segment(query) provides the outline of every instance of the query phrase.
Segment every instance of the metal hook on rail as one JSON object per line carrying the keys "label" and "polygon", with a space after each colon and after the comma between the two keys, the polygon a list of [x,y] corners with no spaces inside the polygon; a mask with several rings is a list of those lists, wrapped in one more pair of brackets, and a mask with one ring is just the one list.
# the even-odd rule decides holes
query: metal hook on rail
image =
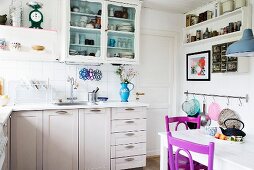
{"label": "metal hook on rail", "polygon": [[230,102],[229,97],[227,97],[227,106],[229,106]]}
{"label": "metal hook on rail", "polygon": [[239,100],[239,106],[242,106],[242,102],[240,97]]}

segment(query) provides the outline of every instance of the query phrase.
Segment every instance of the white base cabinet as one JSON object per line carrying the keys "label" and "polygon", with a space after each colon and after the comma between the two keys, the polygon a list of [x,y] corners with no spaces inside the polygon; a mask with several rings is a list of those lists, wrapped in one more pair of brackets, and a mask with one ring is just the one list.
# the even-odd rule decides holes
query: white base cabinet
{"label": "white base cabinet", "polygon": [[5,157],[3,165],[2,170],[10,170],[10,139],[9,141],[10,137],[10,120],[9,118],[5,124],[4,124],[3,128],[4,134],[8,139],[5,149]]}
{"label": "white base cabinet", "polygon": [[24,111],[19,112],[15,112],[12,114],[11,121],[11,170],[42,170],[42,153],[43,155],[42,148],[42,111]]}
{"label": "white base cabinet", "polygon": [[142,167],[146,166],[146,107],[135,107],[133,108],[112,108],[111,127],[111,170],[118,170],[135,168]]}
{"label": "white base cabinet", "polygon": [[[13,112],[11,120],[11,170],[118,170],[142,167],[146,166],[146,107],[134,107],[132,108],[103,108],[64,110],[27,111]],[[6,164],[4,169],[9,170]]]}
{"label": "white base cabinet", "polygon": [[79,147],[80,145],[79,152],[79,170],[110,170],[110,109],[85,109],[80,111],[79,118]]}
{"label": "white base cabinet", "polygon": [[44,111],[43,114],[43,170],[78,170],[78,110],[53,110],[51,111]]}

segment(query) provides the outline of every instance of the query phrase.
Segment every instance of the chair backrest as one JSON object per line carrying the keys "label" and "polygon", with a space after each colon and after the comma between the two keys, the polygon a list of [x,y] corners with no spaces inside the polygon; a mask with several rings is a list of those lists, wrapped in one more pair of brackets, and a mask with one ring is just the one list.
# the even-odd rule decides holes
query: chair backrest
{"label": "chair backrest", "polygon": [[[172,137],[172,136],[171,132],[168,132],[168,152],[169,164],[170,170],[179,170],[178,161],[179,152],[181,151],[186,152],[186,153],[188,156],[190,164],[190,170],[194,170],[194,165],[191,153],[189,151],[194,152],[202,154],[207,154],[208,156],[208,170],[213,170],[214,151],[214,143],[212,142],[209,143],[209,145],[205,145],[199,144],[184,140]],[[174,151],[173,153],[173,146],[179,147],[178,148],[175,153]]]}
{"label": "chair backrest", "polygon": [[176,126],[175,127],[175,131],[177,131],[179,124],[183,123],[184,125],[185,123],[186,130],[188,130],[188,126],[187,123],[196,123],[197,125],[197,129],[200,129],[201,119],[201,118],[199,115],[197,118],[184,116],[180,117],[168,117],[168,115],[165,116],[166,127],[166,131],[168,132],[170,131],[169,126],[170,123],[174,123],[177,122]]}

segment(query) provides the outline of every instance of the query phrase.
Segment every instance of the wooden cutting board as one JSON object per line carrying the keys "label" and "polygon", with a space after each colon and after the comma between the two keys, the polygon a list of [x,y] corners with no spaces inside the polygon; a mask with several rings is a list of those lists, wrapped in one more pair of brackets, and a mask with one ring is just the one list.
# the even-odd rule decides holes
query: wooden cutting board
{"label": "wooden cutting board", "polygon": [[4,82],[3,78],[0,78],[0,95],[3,95],[4,93]]}

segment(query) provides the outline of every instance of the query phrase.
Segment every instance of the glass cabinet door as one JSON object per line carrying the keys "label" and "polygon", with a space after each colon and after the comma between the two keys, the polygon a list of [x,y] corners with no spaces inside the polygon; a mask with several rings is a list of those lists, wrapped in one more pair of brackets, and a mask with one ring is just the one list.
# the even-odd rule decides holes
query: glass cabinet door
{"label": "glass cabinet door", "polygon": [[98,1],[76,0],[70,0],[70,16],[69,49],[69,54],[72,58],[87,59],[101,59],[101,29],[102,25],[101,20],[102,16],[102,3]]}
{"label": "glass cabinet door", "polygon": [[107,24],[108,28],[107,35],[107,60],[124,61],[130,61],[135,60],[135,41],[136,33],[135,35],[136,23],[136,11],[135,6],[123,6],[123,4],[115,3],[108,3],[107,6]]}

